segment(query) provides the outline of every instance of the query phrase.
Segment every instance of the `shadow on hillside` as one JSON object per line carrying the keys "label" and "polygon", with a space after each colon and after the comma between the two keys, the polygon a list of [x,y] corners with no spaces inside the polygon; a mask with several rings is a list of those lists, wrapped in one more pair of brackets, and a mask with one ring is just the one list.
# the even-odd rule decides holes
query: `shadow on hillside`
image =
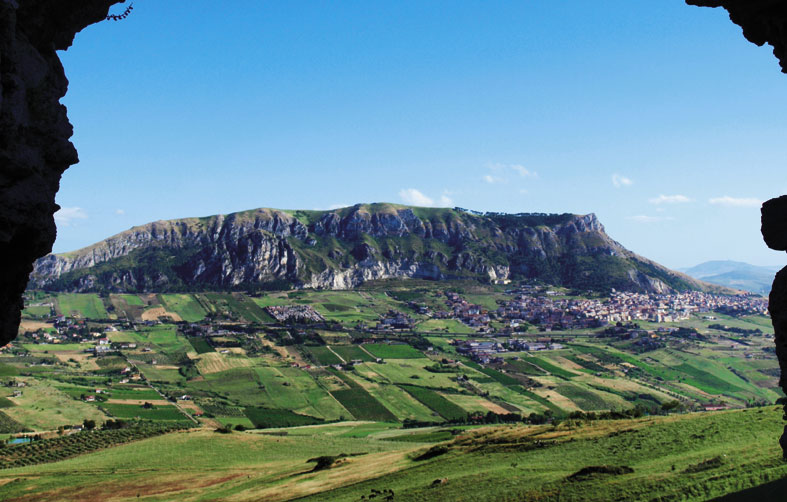
{"label": "shadow on hillside", "polygon": [[726,495],[712,500],[711,502],[749,502],[753,501],[762,502],[784,502],[787,498],[787,478],[784,478],[761,485],[738,492]]}

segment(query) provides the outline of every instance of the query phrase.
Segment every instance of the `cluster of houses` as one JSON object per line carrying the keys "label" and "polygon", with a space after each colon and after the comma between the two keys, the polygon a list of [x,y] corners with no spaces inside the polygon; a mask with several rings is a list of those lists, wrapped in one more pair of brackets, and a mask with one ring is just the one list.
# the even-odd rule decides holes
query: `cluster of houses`
{"label": "cluster of houses", "polygon": [[767,310],[767,299],[752,295],[724,296],[698,292],[691,292],[672,294],[646,294],[614,291],[605,299],[560,298],[553,290],[540,294],[531,287],[509,292],[514,295],[514,299],[500,306],[494,314],[495,318],[505,320],[508,328],[514,331],[525,322],[539,326],[540,330],[547,331],[558,329],[589,329],[622,322],[643,321],[659,323],[674,322],[689,319],[693,313],[728,310],[751,314],[756,313],[765,314]]}
{"label": "cluster of houses", "polygon": [[491,320],[490,314],[488,310],[482,306],[468,302],[458,294],[453,292],[445,292],[446,300],[446,304],[451,312],[447,317],[457,319],[480,332],[491,332],[492,330],[489,324]]}
{"label": "cluster of houses", "polygon": [[38,344],[60,344],[64,343],[77,344],[92,344],[83,350],[98,355],[104,354],[122,349],[136,349],[136,343],[123,343],[111,342],[107,336],[108,332],[119,331],[116,327],[111,325],[106,327],[101,331],[96,331],[95,327],[90,329],[84,320],[69,319],[64,316],[58,316],[54,319],[52,331],[42,329],[26,334],[30,342]]}
{"label": "cluster of houses", "polygon": [[294,321],[297,322],[324,322],[325,320],[322,315],[321,315],[309,305],[286,305],[282,306],[270,306],[265,309],[273,318],[280,322]]}
{"label": "cluster of houses", "polygon": [[553,343],[549,340],[534,341],[529,339],[511,339],[504,343],[493,340],[454,340],[450,343],[455,346],[458,353],[463,354],[482,364],[489,364],[502,363],[503,359],[498,354],[506,352],[520,352],[524,351],[531,352],[550,350],[558,350],[564,348],[560,343]]}
{"label": "cluster of houses", "polygon": [[389,310],[387,314],[383,316],[374,329],[374,331],[380,332],[409,331],[414,327],[415,321],[410,317],[400,312],[393,310]]}

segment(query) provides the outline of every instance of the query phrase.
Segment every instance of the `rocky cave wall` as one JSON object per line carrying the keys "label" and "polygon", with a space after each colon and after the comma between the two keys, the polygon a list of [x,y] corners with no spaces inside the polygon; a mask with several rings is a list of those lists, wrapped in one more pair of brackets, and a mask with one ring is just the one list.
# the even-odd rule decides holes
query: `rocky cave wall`
{"label": "rocky cave wall", "polygon": [[34,260],[50,252],[56,236],[53,214],[58,210],[55,199],[62,173],[70,166],[78,162],[77,152],[69,140],[73,129],[67,118],[66,108],[58,102],[66,93],[68,82],[56,51],[68,49],[78,32],[89,25],[105,19],[111,6],[124,0],[0,0],[0,347],[16,337],[22,306],[22,297]]}
{"label": "rocky cave wall", "polygon": [[[783,267],[775,277],[769,297],[769,309],[775,334],[775,350],[781,370],[780,386],[787,394],[787,267]],[[761,232],[766,244],[773,250],[787,251],[787,195],[767,201],[763,205],[761,211]],[[784,432],[780,440],[785,459],[787,459],[787,426],[785,426]],[[785,404],[785,417],[787,417],[787,404]]]}

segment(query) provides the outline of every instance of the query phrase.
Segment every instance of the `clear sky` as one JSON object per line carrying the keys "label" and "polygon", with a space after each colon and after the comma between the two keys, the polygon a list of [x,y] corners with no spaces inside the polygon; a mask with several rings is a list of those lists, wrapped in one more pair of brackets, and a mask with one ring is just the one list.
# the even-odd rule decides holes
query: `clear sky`
{"label": "clear sky", "polygon": [[769,48],[748,43],[722,10],[686,6],[683,0],[373,1],[187,1],[135,0],[133,13],[123,21],[98,23],[77,36],[74,46],[61,55],[71,85],[65,99],[82,162],[65,172],[60,190],[56,253],[80,248],[136,225],[160,219],[217,214],[262,207],[314,209],[380,201],[462,207],[487,211],[596,213],[612,237],[634,251],[672,267],[690,266],[711,259],[735,259],[763,265],[782,264],[787,256],[767,249],[759,236],[759,202],[787,192],[787,82]]}

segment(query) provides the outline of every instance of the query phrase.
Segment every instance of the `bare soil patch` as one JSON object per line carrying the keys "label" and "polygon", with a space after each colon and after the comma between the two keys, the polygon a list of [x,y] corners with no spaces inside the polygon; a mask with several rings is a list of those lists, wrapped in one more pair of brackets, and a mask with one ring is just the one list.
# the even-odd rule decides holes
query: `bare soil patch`
{"label": "bare soil patch", "polygon": [[154,307],[144,311],[141,316],[142,320],[149,320],[154,321],[158,319],[163,316],[172,318],[173,321],[178,322],[182,321],[182,318],[178,314],[171,312],[167,311],[164,307]]}

